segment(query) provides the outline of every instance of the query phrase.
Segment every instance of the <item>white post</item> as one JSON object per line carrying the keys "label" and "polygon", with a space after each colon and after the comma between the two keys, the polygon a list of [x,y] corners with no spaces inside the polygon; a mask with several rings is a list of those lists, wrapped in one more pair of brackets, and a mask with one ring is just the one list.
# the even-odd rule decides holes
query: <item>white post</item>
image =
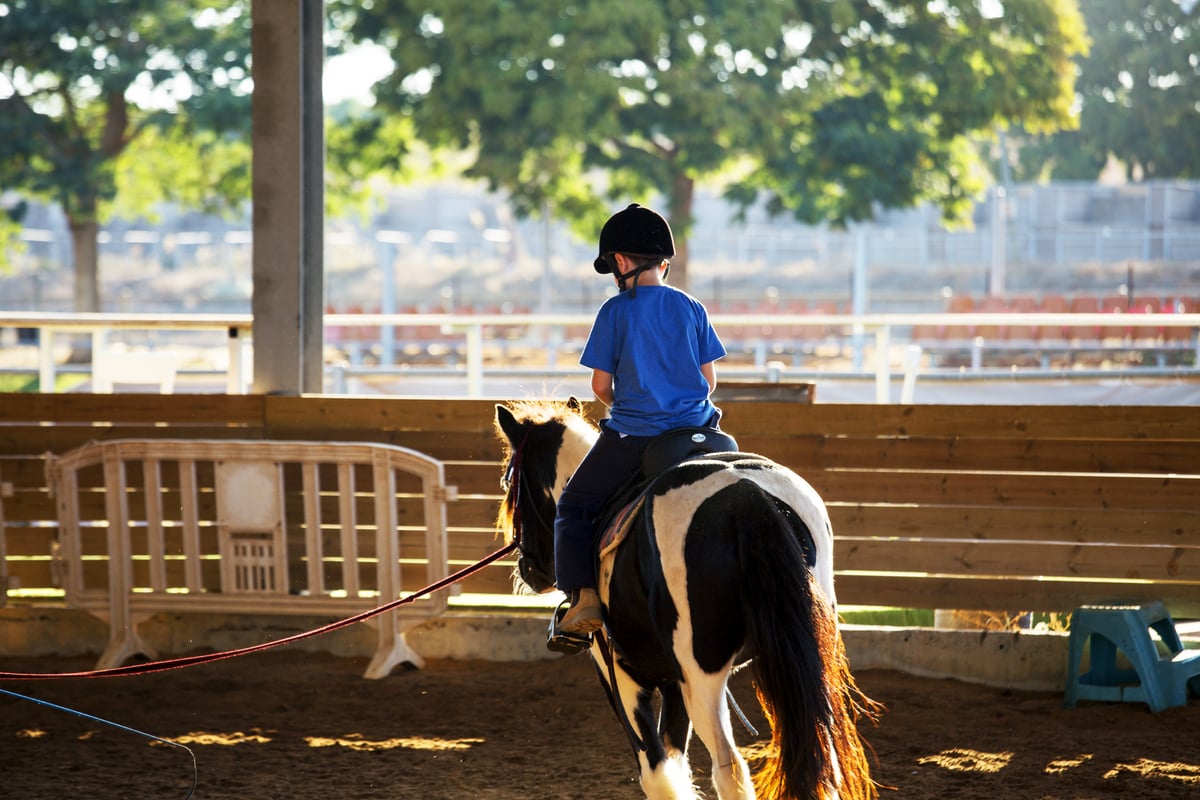
{"label": "white post", "polygon": [[119,376],[112,375],[111,371],[105,363],[105,355],[107,348],[108,331],[104,328],[97,328],[91,332],[91,381],[93,393],[112,393],[114,380]]}
{"label": "white post", "polygon": [[[857,318],[866,314],[869,304],[868,255],[868,242],[865,230],[859,229],[855,239],[855,257],[853,269],[852,294],[852,312]],[[854,349],[854,371],[862,371],[864,360],[865,337],[862,326],[856,324],[853,329]]]}
{"label": "white post", "polygon": [[[380,254],[382,281],[382,293],[380,309],[380,313],[384,315],[392,315],[396,313],[396,291],[394,267],[395,259],[392,258],[393,246],[387,243],[381,243],[377,249]],[[395,364],[395,327],[390,323],[379,326],[380,340],[380,363],[389,366]]]}
{"label": "white post", "polygon": [[227,331],[228,366],[226,380],[226,394],[241,394],[245,392],[245,381],[244,376],[245,372],[244,353],[242,330],[235,326],[230,326]]}
{"label": "white post", "polygon": [[875,400],[877,404],[885,404],[889,402],[890,378],[889,352],[890,346],[890,331],[888,325],[881,325],[876,331],[875,335],[876,341],[876,373],[875,380],[876,396]]}
{"label": "white post", "polygon": [[482,325],[477,323],[466,327],[468,396],[475,398],[483,396],[483,342]]}
{"label": "white post", "polygon": [[1006,254],[1007,204],[1005,187],[997,184],[993,190],[993,203],[991,225],[991,267],[989,275],[989,285],[988,292],[990,296],[1002,296],[1005,290],[1006,278]]}
{"label": "white post", "polygon": [[53,344],[56,328],[47,326],[41,328],[39,338],[39,388],[42,393],[52,393],[56,391],[56,374],[53,351]]}
{"label": "white post", "polygon": [[908,346],[905,353],[903,382],[900,399],[901,404],[909,405],[913,403],[915,391],[915,385],[919,369],[922,352],[920,345],[913,344]]}

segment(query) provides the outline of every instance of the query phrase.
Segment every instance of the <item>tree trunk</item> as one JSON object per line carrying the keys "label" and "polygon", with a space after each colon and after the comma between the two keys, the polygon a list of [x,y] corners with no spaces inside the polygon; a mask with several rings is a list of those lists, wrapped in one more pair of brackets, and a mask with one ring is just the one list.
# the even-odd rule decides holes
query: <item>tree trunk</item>
{"label": "tree trunk", "polygon": [[694,180],[686,174],[680,173],[675,176],[672,185],[668,211],[669,219],[675,239],[676,255],[671,261],[670,283],[685,291],[689,291],[688,242],[692,225],[692,211],[694,192]]}
{"label": "tree trunk", "polygon": [[101,312],[98,270],[98,235],[99,227],[94,213],[83,215],[72,215],[67,219],[72,241],[74,285],[73,294],[73,309],[76,313]]}
{"label": "tree trunk", "polygon": [[[68,223],[72,244],[73,270],[74,279],[73,292],[73,309],[75,313],[101,312],[98,272],[98,237],[99,227],[95,213],[95,204],[92,200],[90,213],[78,214],[68,214]],[[92,338],[87,335],[76,335],[69,338],[71,349],[66,361],[75,364],[92,363]],[[53,391],[47,388],[41,391]]]}

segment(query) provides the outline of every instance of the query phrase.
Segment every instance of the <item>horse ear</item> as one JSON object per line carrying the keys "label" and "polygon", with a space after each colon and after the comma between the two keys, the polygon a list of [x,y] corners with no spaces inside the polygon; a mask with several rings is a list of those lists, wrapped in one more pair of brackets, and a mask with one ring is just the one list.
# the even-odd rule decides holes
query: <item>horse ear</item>
{"label": "horse ear", "polygon": [[572,394],[567,401],[567,405],[568,409],[578,412],[582,412],[582,404],[580,400]]}
{"label": "horse ear", "polygon": [[512,412],[508,407],[502,404],[496,404],[496,411],[495,420],[498,428],[510,442],[516,442],[520,426]]}

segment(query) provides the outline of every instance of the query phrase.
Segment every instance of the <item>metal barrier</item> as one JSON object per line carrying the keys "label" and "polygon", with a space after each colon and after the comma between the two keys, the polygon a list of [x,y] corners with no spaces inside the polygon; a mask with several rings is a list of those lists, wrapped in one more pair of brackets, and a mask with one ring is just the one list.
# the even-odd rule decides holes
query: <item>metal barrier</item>
{"label": "metal barrier", "polygon": [[[68,603],[109,621],[111,638],[96,667],[116,667],[135,654],[155,655],[137,631],[137,623],[157,612],[215,612],[349,616],[425,587],[449,574],[445,503],[457,499],[456,487],[446,487],[442,462],[407,448],[381,444],[227,440],[121,439],[88,444],[48,461],[46,478],[56,499],[60,531],[56,560]],[[364,675],[380,679],[402,662],[423,663],[405,641],[405,631],[445,611],[445,590],[388,612],[372,621],[377,630],[377,649]]]}

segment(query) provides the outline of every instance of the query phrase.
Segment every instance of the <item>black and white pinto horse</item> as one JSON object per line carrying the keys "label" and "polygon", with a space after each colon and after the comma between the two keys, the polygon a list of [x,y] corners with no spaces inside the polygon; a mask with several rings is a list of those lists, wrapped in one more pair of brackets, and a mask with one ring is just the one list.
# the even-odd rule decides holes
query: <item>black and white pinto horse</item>
{"label": "black and white pinto horse", "polygon": [[[667,470],[653,482],[623,540],[600,559],[599,584],[605,624],[589,650],[617,715],[624,724],[639,763],[642,789],[648,798],[696,798],[686,750],[693,727],[711,755],[713,784],[719,799],[775,798],[856,800],[877,796],[855,720],[873,714],[874,704],[860,694],[851,676],[836,621],[832,565],[832,532],[826,508],[814,489],[795,473],[761,456],[726,452],[690,459]],[[518,547],[518,574],[536,593],[554,589],[553,522],[557,497],[599,433],[572,401],[528,401],[496,406],[496,428],[508,451],[500,527]],[[750,658],[759,701],[773,731],[765,762],[754,778],[734,743],[727,692],[729,675]]]}

